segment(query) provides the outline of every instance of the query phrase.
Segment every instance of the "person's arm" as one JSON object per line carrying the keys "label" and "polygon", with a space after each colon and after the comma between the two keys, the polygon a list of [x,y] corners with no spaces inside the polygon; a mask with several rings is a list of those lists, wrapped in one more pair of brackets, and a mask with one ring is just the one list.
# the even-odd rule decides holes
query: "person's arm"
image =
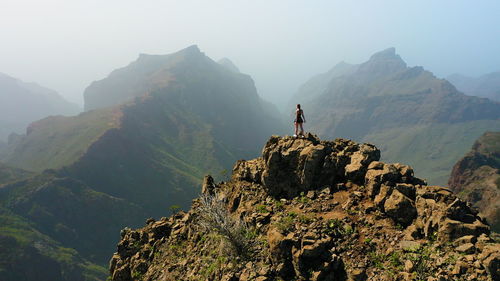
{"label": "person's arm", "polygon": [[304,116],[304,111],[302,111],[302,115],[304,123],[306,122],[305,115]]}

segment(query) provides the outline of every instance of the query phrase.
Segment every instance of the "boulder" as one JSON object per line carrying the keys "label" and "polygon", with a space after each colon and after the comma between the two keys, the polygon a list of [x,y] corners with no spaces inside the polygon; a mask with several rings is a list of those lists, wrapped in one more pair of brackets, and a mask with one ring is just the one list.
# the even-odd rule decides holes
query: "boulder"
{"label": "boulder", "polygon": [[359,150],[353,153],[350,158],[350,162],[345,168],[345,177],[351,181],[359,183],[363,183],[364,178],[367,170],[370,163],[374,161],[378,161],[380,158],[380,152],[377,148],[372,145],[368,144],[363,144],[359,146]]}
{"label": "boulder", "polygon": [[404,226],[407,226],[413,222],[417,215],[417,211],[414,202],[409,198],[402,193],[397,190],[394,190],[384,204],[384,210],[386,214],[390,217],[396,222]]}
{"label": "boulder", "polygon": [[489,244],[483,248],[482,253],[478,257],[481,263],[488,272],[492,280],[500,280],[500,244],[496,243],[497,244]]}

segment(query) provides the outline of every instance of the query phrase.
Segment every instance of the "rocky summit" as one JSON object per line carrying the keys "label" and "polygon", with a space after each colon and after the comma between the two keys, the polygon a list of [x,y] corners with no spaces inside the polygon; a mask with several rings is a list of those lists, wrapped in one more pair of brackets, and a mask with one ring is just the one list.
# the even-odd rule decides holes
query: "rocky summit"
{"label": "rocky summit", "polygon": [[323,141],[310,134],[303,138],[271,136],[263,149],[261,157],[247,161],[238,161],[234,167],[231,179],[226,182],[215,183],[212,177],[205,176],[200,197],[194,200],[189,212],[177,212],[168,218],[148,219],[144,228],[133,230],[127,228],[121,231],[121,240],[110,262],[110,280],[382,280],[500,280],[500,244],[490,237],[490,227],[468,203],[457,198],[447,187],[427,186],[426,182],[414,176],[412,168],[406,165],[379,162],[380,152],[375,146],[342,139]]}

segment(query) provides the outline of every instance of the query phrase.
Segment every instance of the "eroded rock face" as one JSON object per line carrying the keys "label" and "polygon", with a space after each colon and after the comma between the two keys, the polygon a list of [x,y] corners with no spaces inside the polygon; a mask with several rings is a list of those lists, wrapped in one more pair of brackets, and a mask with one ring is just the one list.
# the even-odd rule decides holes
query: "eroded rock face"
{"label": "eroded rock face", "polygon": [[491,226],[493,231],[500,232],[500,145],[500,132],[487,132],[475,142],[470,152],[468,153],[460,160],[454,166],[448,182],[450,189],[457,193],[461,199],[469,201],[480,211],[482,216],[486,218]]}
{"label": "eroded rock face", "polygon": [[264,147],[261,158],[248,161],[239,161],[233,170],[233,180],[246,180],[261,184],[267,189],[270,194],[278,198],[292,198],[303,192],[310,190],[334,186],[337,182],[343,182],[347,179],[356,182],[363,182],[369,164],[374,161],[378,161],[380,157],[380,151],[371,144],[359,144],[349,140],[339,139],[332,141],[320,141],[316,136],[309,134],[304,138],[282,137],[272,136]]}
{"label": "eroded rock face", "polygon": [[[216,184],[210,176],[205,177],[202,188],[203,194],[222,202],[222,213],[246,226],[242,230],[245,236],[229,235],[223,231],[216,231],[217,227],[203,228],[206,209],[202,199],[194,199],[191,211],[157,221],[150,219],[144,228],[136,230],[125,229],[110,264],[111,279],[116,280],[333,280],[454,280],[459,276],[467,280],[498,280],[500,258],[498,245],[489,236],[489,226],[468,203],[459,199],[447,188],[427,185],[424,181],[414,177],[411,167],[399,164],[387,164],[378,161],[380,153],[373,145],[358,144],[348,140],[322,141],[311,135],[303,139],[272,137],[264,147],[261,158],[236,162],[231,181]],[[230,242],[236,237],[251,246],[237,252]]]}

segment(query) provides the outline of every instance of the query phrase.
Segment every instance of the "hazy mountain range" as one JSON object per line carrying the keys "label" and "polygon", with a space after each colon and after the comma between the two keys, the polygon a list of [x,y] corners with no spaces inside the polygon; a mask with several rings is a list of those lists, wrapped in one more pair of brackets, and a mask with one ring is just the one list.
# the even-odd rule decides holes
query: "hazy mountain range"
{"label": "hazy mountain range", "polygon": [[483,75],[479,77],[470,77],[459,74],[455,74],[451,75],[446,78],[449,81],[459,90],[463,92],[468,95],[488,98],[500,102],[500,71]]}
{"label": "hazy mountain range", "polygon": [[321,137],[330,138],[344,137],[376,144],[382,150],[385,161],[407,163],[414,167],[416,174],[427,179],[432,184],[446,184],[452,167],[469,148],[475,140],[486,131],[500,129],[500,104],[484,98],[465,96],[446,80],[436,78],[432,73],[420,67],[409,67],[394,50],[394,47],[375,54],[366,62],[358,65],[340,63],[328,72],[312,78],[302,86],[291,101],[290,108],[296,103],[302,103],[306,114],[307,130],[318,133]]}
{"label": "hazy mountain range", "polygon": [[77,105],[70,103],[65,100],[56,92],[41,86],[35,83],[27,83],[4,74],[0,73],[0,140],[6,140],[9,135],[14,132],[20,134],[25,132],[27,126],[32,122],[50,115],[74,115],[81,111]]}
{"label": "hazy mountain range", "polygon": [[[127,66],[113,71],[107,77],[90,84],[84,91],[85,112],[75,116],[51,116],[47,113],[27,122],[22,131],[26,134],[11,134],[8,143],[0,142],[0,248],[10,254],[0,255],[0,280],[100,280],[107,274],[104,268],[120,236],[120,229],[126,226],[139,227],[147,217],[161,217],[180,207],[187,208],[199,193],[201,180],[208,172],[225,181],[235,160],[254,158],[270,135],[291,134],[293,117],[286,115],[287,123],[275,107],[258,96],[252,77],[242,73],[228,58],[215,62],[193,45],[171,55],[141,55]],[[302,102],[306,117],[306,130],[329,139],[341,137],[374,143],[380,147],[384,161],[408,163],[413,166],[417,175],[428,179],[430,183],[445,183],[453,166],[470,148],[475,139],[487,131],[500,130],[500,104],[485,98],[465,96],[446,80],[439,79],[421,67],[408,67],[392,48],[375,54],[367,62],[357,65],[342,62],[326,73],[313,77],[301,87],[290,102],[290,109]],[[21,82],[7,79],[13,86]]]}
{"label": "hazy mountain range", "polygon": [[[53,248],[62,247],[75,249],[72,260],[81,257],[82,263],[64,260],[61,253],[51,254],[45,251],[39,252],[62,268],[62,276],[51,280],[69,280],[65,274],[72,266],[87,275],[102,276],[102,269],[88,273],[87,261],[100,265],[105,265],[122,228],[141,224],[148,216],[161,217],[170,212],[169,208],[175,205],[186,207],[199,192],[201,180],[206,173],[213,173],[223,178],[236,159],[257,156],[262,142],[271,134],[283,133],[281,117],[276,109],[258,96],[252,79],[247,75],[239,73],[215,62],[206,56],[195,45],[170,55],[142,55],[128,66],[114,71],[106,78],[91,84],[85,91],[85,112],[73,117],[53,116],[32,123],[24,135],[11,140],[2,154],[1,160],[10,166],[38,174],[30,178],[3,185],[0,189],[0,203],[6,210],[6,221],[24,221],[32,227],[25,233],[39,232],[50,238]],[[27,237],[27,245],[38,243],[39,237],[34,234],[20,234]],[[0,232],[5,237],[18,237],[10,232]],[[7,257],[2,264],[12,264]],[[32,248],[19,248],[27,251]]]}

